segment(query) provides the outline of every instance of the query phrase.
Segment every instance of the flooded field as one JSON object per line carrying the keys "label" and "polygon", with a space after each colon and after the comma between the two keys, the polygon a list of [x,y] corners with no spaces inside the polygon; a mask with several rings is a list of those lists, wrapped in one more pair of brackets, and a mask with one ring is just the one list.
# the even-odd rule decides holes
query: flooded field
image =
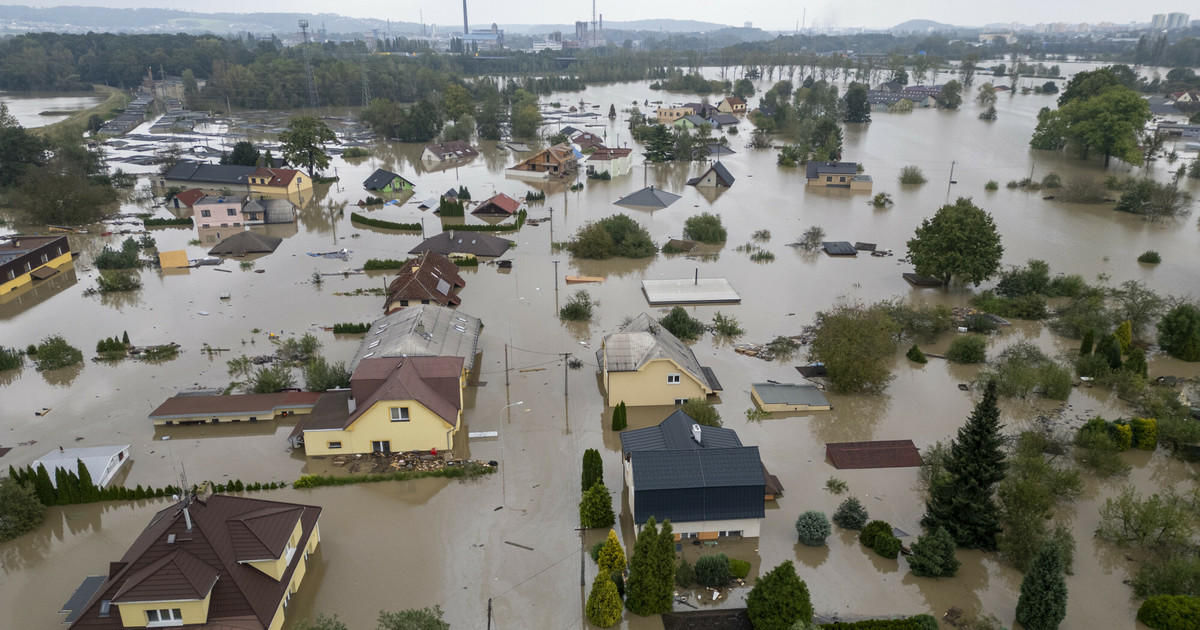
{"label": "flooded field", "polygon": [[[547,200],[529,206],[529,218],[552,220],[518,232],[511,271],[485,265],[464,271],[461,310],[484,319],[478,387],[467,392],[467,431],[499,431],[499,437],[464,442],[458,455],[501,462],[500,472],[473,482],[430,480],[267,493],[262,496],[323,505],[322,546],[289,613],[289,628],[303,616],[335,612],[353,628],[370,628],[379,610],[440,605],[455,628],[484,627],[489,597],[496,627],[583,627],[582,602],[596,569],[580,555],[606,532],[576,532],[580,456],[585,448],[602,449],[607,487],[620,488],[619,437],[611,431],[596,377],[595,348],[627,316],[651,311],[639,287],[642,278],[726,277],[741,295],[742,304],[687,309],[706,322],[718,311],[738,317],[750,343],[795,333],[840,298],[869,301],[895,297],[958,305],[968,302],[971,288],[915,289],[900,278],[905,243],[921,220],[957,196],[969,196],[992,214],[1003,236],[1006,265],[1044,258],[1054,270],[1109,284],[1141,279],[1157,292],[1198,297],[1200,236],[1195,216],[1150,224],[1101,206],[1065,205],[1019,190],[984,191],[984,183],[1056,174],[1104,176],[1099,164],[1027,149],[1036,114],[1054,96],[1000,96],[998,121],[986,124],[969,96],[961,111],[920,110],[904,115],[875,114],[871,125],[846,125],[844,159],[864,163],[877,191],[893,194],[894,208],[874,210],[863,193],[806,191],[803,170],[776,167],[776,151],[747,149],[750,124],[728,139],[736,153],[721,159],[738,181],[715,196],[684,184],[706,168],[700,164],[636,165],[632,173],[570,192],[563,183],[532,184],[504,177],[520,156],[484,142],[481,156],[457,168],[430,170],[419,161],[420,145],[386,145],[361,160],[334,160],[342,181],[304,198],[297,231],[283,230],[280,248],[241,270],[237,262],[176,272],[141,271],[144,288],[127,295],[83,297],[97,279],[90,260],[105,244],[118,245],[123,236],[74,235],[70,244],[82,254],[72,271],[0,303],[0,345],[22,347],[58,332],[90,356],[97,340],[127,331],[135,345],[179,342],[185,351],[172,362],[95,363],[43,375],[30,366],[0,374],[0,446],[15,446],[0,462],[21,467],[60,445],[133,444],[124,484],[163,485],[185,470],[189,480],[289,481],[325,466],[287,449],[288,424],[155,428],[145,416],[165,398],[188,386],[225,387],[229,357],[271,353],[267,332],[317,335],[329,360],[350,360],[360,338],[323,332],[322,325],[373,320],[383,313],[383,297],[334,295],[384,285],[387,274],[340,275],[371,258],[402,258],[422,237],[351,225],[349,212],[366,194],[359,184],[379,166],[417,183],[410,203],[372,211],[369,216],[396,221],[423,221],[427,235],[440,231],[440,219],[412,204],[463,184],[476,198],[544,189]],[[836,529],[826,549],[799,546],[792,523],[806,509],[832,512],[842,499],[823,489],[831,475],[843,479],[872,513],[915,537],[923,511],[915,469],[837,471],[824,459],[825,442],[910,438],[921,448],[953,436],[977,400],[956,387],[978,369],[934,361],[917,367],[896,353],[894,382],[881,396],[830,396],[835,410],[747,422],[750,383],[770,379],[796,383],[795,366],[738,355],[729,344],[706,335],[692,349],[725,385],[718,410],[746,445],[759,445],[765,463],[787,492],[768,509],[761,536],[715,548],[752,563],[752,575],[793,558],[819,614],[854,617],[984,610],[1011,626],[1022,575],[990,554],[958,552],[964,566],[954,580],[913,579],[905,564],[865,552],[853,535]],[[85,575],[102,574],[164,502],[53,507],[42,529],[0,547],[0,627],[50,630],[60,623],[55,613]],[[1098,507],[1126,482],[1088,482],[1083,498],[1071,505],[1077,549],[1066,628],[1134,628],[1137,602],[1123,581],[1136,569],[1123,552],[1093,539]],[[662,255],[646,260],[581,261],[551,250],[583,223],[623,211],[645,225],[658,243],[680,235],[685,218],[705,210],[723,215],[729,243],[706,259]],[[1064,420],[1129,415],[1128,406],[1105,389],[1080,387],[1066,403],[1004,402],[1006,430],[1016,433],[1042,415],[1061,411]],[[786,246],[811,225],[821,225],[831,240],[875,242],[898,256],[842,259],[805,255]],[[1190,485],[1194,468],[1160,453],[1131,452],[1131,482],[1144,492],[1166,485]],[[691,101],[691,96],[650,91],[645,84],[616,84],[542,99],[623,108],[648,100]],[[604,276],[602,284],[583,285],[602,305],[590,324],[559,323],[556,310],[578,288],[565,286],[564,275]],[[621,209],[611,203],[648,183],[684,196],[670,208],[649,212]],[[1018,324],[997,336],[995,346],[1027,338],[1052,354],[1073,352],[1076,346],[1035,324]],[[189,258],[203,257],[210,244],[190,245],[195,229],[154,229],[159,250],[186,249]],[[633,146],[623,122],[600,117],[582,122],[612,145]],[[734,249],[768,228],[775,262],[760,265]],[[1154,355],[1150,375],[1197,376],[1200,367]],[[657,424],[673,409],[630,408],[629,429]],[[913,188],[894,183],[902,166],[920,165],[930,182]],[[634,541],[624,492],[613,497],[627,551]],[[626,614],[624,628],[661,629],[661,621]],[[1161,252],[1162,265],[1139,265],[1133,260],[1148,248]],[[343,248],[353,251],[349,262],[307,256]],[[1159,161],[1147,171],[1164,181],[1174,169]],[[744,599],[745,589],[736,589],[716,604]],[[583,369],[566,368],[564,353],[583,361]],[[948,335],[929,347],[934,352],[950,344]],[[1115,164],[1112,174],[1143,173]],[[207,356],[202,345],[229,350]]]}
{"label": "flooded field", "polygon": [[26,128],[42,127],[64,120],[77,111],[93,107],[104,100],[105,96],[92,92],[54,92],[50,93],[34,92],[13,93],[0,91],[0,98],[8,107],[10,114],[14,116],[20,125]]}

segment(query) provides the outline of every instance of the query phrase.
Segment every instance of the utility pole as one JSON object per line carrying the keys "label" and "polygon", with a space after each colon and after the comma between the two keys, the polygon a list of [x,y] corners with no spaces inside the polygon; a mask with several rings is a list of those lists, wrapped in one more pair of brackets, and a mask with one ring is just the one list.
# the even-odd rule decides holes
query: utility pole
{"label": "utility pole", "polygon": [[1034,162],[1031,166],[1030,181],[1032,182],[1035,166],[1036,168],[1036,162]]}
{"label": "utility pole", "polygon": [[492,620],[492,598],[489,597],[488,601],[487,614],[487,630],[491,630],[492,626],[491,622]]}
{"label": "utility pole", "polygon": [[299,22],[299,26],[302,32],[302,55],[305,67],[310,107],[315,115],[318,104],[317,90],[310,56],[308,35],[309,21],[302,18]]}
{"label": "utility pole", "polygon": [[559,299],[558,276],[558,268],[559,260],[552,261],[554,265],[555,295],[556,296],[555,307],[557,310]]}
{"label": "utility pole", "polygon": [[509,347],[507,343],[505,345],[505,370],[506,384],[506,388],[510,385],[509,377]]}

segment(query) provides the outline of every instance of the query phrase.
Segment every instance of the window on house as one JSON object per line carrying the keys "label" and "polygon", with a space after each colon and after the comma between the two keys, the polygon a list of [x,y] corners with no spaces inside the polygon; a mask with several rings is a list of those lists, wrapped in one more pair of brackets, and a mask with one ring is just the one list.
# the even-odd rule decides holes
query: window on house
{"label": "window on house", "polygon": [[227,208],[227,216],[234,216],[237,214],[237,210],[233,208],[229,208],[228,210]]}
{"label": "window on house", "polygon": [[668,384],[680,384],[681,380],[681,374],[675,373],[677,374],[668,374],[667,379]]}
{"label": "window on house", "polygon": [[846,180],[847,179],[843,176],[838,178],[840,183],[844,183]]}
{"label": "window on house", "polygon": [[332,449],[342,449],[342,441],[329,441],[327,444],[327,448]]}
{"label": "window on house", "polygon": [[56,254],[57,256],[61,256],[63,252],[61,247],[58,247],[56,250],[57,253]]}
{"label": "window on house", "polygon": [[44,264],[48,262],[48,255],[44,254],[42,254],[40,258],[41,262]]}
{"label": "window on house", "polygon": [[173,625],[182,625],[173,622],[182,622],[182,613],[180,608],[173,608],[171,609],[152,609],[146,611],[148,625],[166,626]]}
{"label": "window on house", "polygon": [[372,441],[372,452],[379,453],[390,453],[390,441],[384,440],[380,441]]}
{"label": "window on house", "polygon": [[681,406],[686,403],[688,399],[684,398],[678,398],[674,399],[674,405],[679,406]]}
{"label": "window on house", "polygon": [[24,265],[24,271],[26,272],[30,272],[31,270],[31,266],[29,262],[25,262]]}
{"label": "window on house", "polygon": [[202,210],[201,212],[201,216],[204,217],[211,217],[211,211],[209,210]]}
{"label": "window on house", "polygon": [[408,422],[410,419],[409,412],[409,408],[405,407],[390,407],[391,421],[394,422]]}
{"label": "window on house", "polygon": [[15,278],[15,271],[11,270],[9,270],[7,274],[7,279],[11,280]]}
{"label": "window on house", "polygon": [[828,182],[832,182],[833,180],[832,176],[827,176],[826,181]]}

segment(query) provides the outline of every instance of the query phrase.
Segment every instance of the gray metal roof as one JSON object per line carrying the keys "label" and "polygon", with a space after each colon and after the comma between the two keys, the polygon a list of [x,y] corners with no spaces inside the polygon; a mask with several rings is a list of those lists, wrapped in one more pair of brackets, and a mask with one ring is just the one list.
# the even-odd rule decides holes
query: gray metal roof
{"label": "gray metal roof", "polygon": [[[765,483],[758,446],[732,448],[635,451],[631,455],[635,491],[752,486],[761,486]],[[758,499],[761,504],[763,494],[759,492]]]}
{"label": "gray metal roof", "polygon": [[822,406],[830,404],[818,388],[810,384],[762,383],[753,383],[752,387],[758,394],[761,400],[767,404],[787,404],[791,405],[800,404],[812,406]]}
{"label": "gray metal roof", "polygon": [[851,162],[827,162],[811,161],[807,163],[806,178],[813,179],[821,175],[853,175],[857,174],[857,163]]}
{"label": "gray metal roof", "polygon": [[363,359],[406,356],[437,356],[460,357],[464,359],[464,368],[471,372],[476,356],[481,325],[480,320],[461,311],[431,304],[423,304],[404,308],[376,320],[364,338],[349,366],[352,372]]}
{"label": "gray metal roof", "polygon": [[597,352],[598,363],[611,372],[636,371],[648,362],[657,359],[671,359],[696,379],[715,391],[719,391],[719,383],[710,383],[691,349],[664,328],[648,314],[642,313],[619,331],[604,337],[601,348]]}
{"label": "gray metal roof", "polygon": [[850,243],[843,240],[838,242],[823,242],[822,246],[825,252],[832,256],[853,256],[857,254],[857,249]]}
{"label": "gray metal roof", "polygon": [[621,432],[620,436],[623,453],[651,450],[680,450],[714,448],[722,449],[742,447],[735,430],[719,427],[700,426],[700,442],[693,438],[692,426],[697,423],[681,409],[676,411],[656,426]]}
{"label": "gray metal roof", "polygon": [[398,174],[379,168],[368,178],[364,182],[364,188],[367,190],[381,190],[394,180],[398,178],[412,186],[412,183]]}
{"label": "gray metal roof", "polygon": [[513,241],[485,233],[470,231],[456,231],[452,229],[427,239],[408,252],[410,254],[418,254],[425,251],[432,251],[439,254],[446,255],[457,253],[471,254],[476,256],[497,257],[503,255],[511,246]]}
{"label": "gray metal roof", "polygon": [[242,231],[224,239],[216,244],[209,252],[210,255],[242,255],[252,253],[272,253],[282,242],[283,238],[260,234],[250,231]]}
{"label": "gray metal roof", "polygon": [[246,184],[246,178],[258,169],[253,166],[227,165],[220,165],[191,162],[179,162],[168,171],[164,178],[165,180],[233,184]]}
{"label": "gray metal roof", "polygon": [[682,197],[681,196],[658,189],[656,189],[653,185],[620,198],[614,205],[633,207],[660,208],[666,208]]}

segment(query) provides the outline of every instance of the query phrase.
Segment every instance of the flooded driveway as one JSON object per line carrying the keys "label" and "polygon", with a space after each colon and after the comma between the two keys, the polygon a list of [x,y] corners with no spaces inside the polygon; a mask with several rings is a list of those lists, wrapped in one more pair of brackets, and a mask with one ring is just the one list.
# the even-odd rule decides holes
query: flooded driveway
{"label": "flooded driveway", "polygon": [[[335,322],[369,322],[383,313],[383,297],[335,295],[385,286],[386,274],[341,275],[371,258],[402,258],[422,237],[351,225],[349,213],[366,194],[359,183],[380,167],[416,182],[415,202],[466,185],[475,199],[542,189],[548,198],[529,207],[529,217],[553,219],[517,233],[511,272],[487,265],[464,269],[461,310],[484,319],[478,389],[467,392],[467,431],[499,431],[499,437],[469,441],[457,455],[502,462],[499,473],[467,483],[430,480],[268,493],[271,498],[323,505],[322,545],[288,622],[319,612],[336,613],[353,628],[371,628],[378,610],[441,605],[454,628],[483,627],[491,597],[496,627],[579,627],[584,595],[596,569],[580,554],[605,532],[576,532],[580,456],[585,448],[602,449],[607,487],[620,490],[619,446],[598,388],[594,350],[628,316],[651,311],[639,287],[642,278],[726,277],[743,298],[740,305],[688,307],[706,322],[718,311],[738,317],[752,343],[796,332],[841,297],[871,302],[890,297],[962,305],[971,289],[913,289],[900,276],[905,243],[921,220],[957,196],[970,196],[993,215],[1003,235],[1006,265],[1044,258],[1055,272],[1080,273],[1091,282],[1141,280],[1160,293],[1195,295],[1200,237],[1195,217],[1151,224],[1102,206],[1074,206],[1002,186],[1006,181],[1045,174],[1105,176],[1096,163],[1028,151],[1036,114],[1054,96],[1002,96],[995,123],[982,122],[970,97],[961,111],[920,110],[906,115],[875,114],[870,126],[846,126],[844,159],[863,162],[878,192],[890,192],[897,204],[883,211],[869,206],[869,195],[805,190],[803,170],[776,167],[776,151],[747,149],[750,125],[728,138],[736,153],[721,159],[738,181],[727,191],[705,194],[683,183],[705,169],[701,164],[636,165],[632,173],[570,192],[562,183],[532,184],[506,178],[502,170],[520,158],[489,143],[466,165],[430,171],[419,161],[420,145],[381,146],[367,159],[334,161],[342,180],[302,199],[297,231],[280,230],[281,247],[242,270],[237,263],[172,272],[141,271],[144,288],[127,295],[84,297],[98,276],[90,261],[104,244],[118,245],[122,236],[75,235],[71,247],[83,252],[72,274],[48,289],[0,304],[0,345],[21,347],[58,332],[90,356],[98,339],[128,332],[135,345],[179,342],[185,351],[172,362],[95,363],[41,375],[31,365],[0,375],[0,445],[15,446],[0,462],[21,467],[59,445],[133,444],[125,484],[164,485],[185,471],[189,480],[287,481],[325,466],[287,448],[288,424],[269,422],[237,426],[153,427],[146,415],[165,398],[191,386],[225,387],[228,358],[272,352],[267,333],[317,335],[329,360],[350,360],[360,339],[323,331]],[[922,513],[915,469],[835,471],[824,459],[825,442],[909,438],[922,448],[953,435],[976,401],[956,386],[977,369],[938,362],[916,367],[896,353],[894,383],[879,397],[831,395],[835,410],[747,422],[750,383],[769,379],[796,382],[795,366],[738,355],[729,344],[705,336],[692,349],[725,385],[718,410],[746,445],[756,445],[787,491],[767,512],[760,539],[733,544],[727,552],[764,569],[793,558],[819,613],[864,616],[984,610],[1011,624],[1021,575],[990,555],[960,551],[963,568],[952,580],[913,579],[904,564],[866,553],[851,534],[836,530],[825,549],[797,545],[793,522],[806,509],[832,512],[842,499],[823,489],[829,477],[843,478],[872,514],[915,536]],[[40,530],[0,547],[0,627],[58,628],[56,612],[84,575],[105,573],[161,502],[54,507]],[[1083,498],[1070,507],[1078,547],[1065,628],[1134,627],[1135,601],[1124,581],[1134,570],[1124,553],[1092,540],[1098,508],[1121,484],[1090,482]],[[685,218],[705,210],[723,215],[728,243],[705,259],[662,255],[647,260],[581,261],[551,250],[582,224],[623,211],[645,225],[658,243],[680,235]],[[786,246],[811,225],[822,225],[829,239],[873,242],[899,256],[836,258],[803,255]],[[645,84],[616,84],[542,99],[624,106],[647,99],[685,102],[690,96],[649,91]],[[1144,491],[1188,479],[1192,468],[1162,454],[1131,453],[1131,482]],[[564,275],[605,276],[605,283],[583,285],[601,305],[590,324],[559,323],[556,310],[578,287],[564,285]],[[1064,418],[1129,415],[1128,407],[1105,389],[1076,388],[1062,411]],[[652,211],[622,210],[611,203],[648,183],[684,196],[670,208]],[[424,223],[427,235],[440,231],[440,219],[411,202],[368,212],[377,219]],[[1052,354],[1075,350],[1037,325],[1019,324],[1003,332],[996,344],[1027,338]],[[155,229],[159,250],[186,249],[189,258],[203,257],[211,244],[191,245],[195,230]],[[1007,402],[1005,422],[1014,433],[1060,404]],[[772,263],[760,264],[734,249],[759,229],[771,230]],[[631,145],[624,125],[601,118],[582,122],[612,145]],[[629,429],[657,424],[672,408],[630,408]],[[1197,367],[1155,356],[1150,373],[1197,376]],[[930,182],[914,188],[895,184],[901,166],[921,165]],[[1147,248],[1161,252],[1163,264],[1148,267],[1133,260]],[[627,615],[623,628],[659,628],[660,621]],[[350,262],[306,255],[342,249],[352,250]],[[628,551],[634,541],[628,514],[623,514],[619,529]],[[1166,180],[1168,165],[1157,162],[1148,172]],[[564,366],[564,355],[583,361],[581,370]],[[1109,173],[1142,174],[1117,165]],[[1001,190],[983,190],[994,178]]]}

